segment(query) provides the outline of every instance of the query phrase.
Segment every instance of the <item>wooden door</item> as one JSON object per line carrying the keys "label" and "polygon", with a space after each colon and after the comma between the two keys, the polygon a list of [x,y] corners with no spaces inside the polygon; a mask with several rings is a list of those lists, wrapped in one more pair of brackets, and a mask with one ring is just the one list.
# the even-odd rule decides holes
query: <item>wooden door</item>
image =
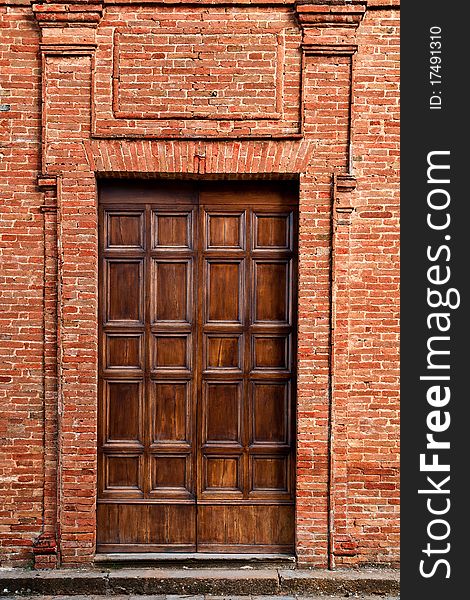
{"label": "wooden door", "polygon": [[197,551],[202,552],[293,552],[294,534],[296,287],[296,195],[290,184],[175,184],[156,182],[148,185],[119,183],[100,186],[100,304],[99,439],[98,446],[99,484],[97,519],[98,552],[119,552]]}

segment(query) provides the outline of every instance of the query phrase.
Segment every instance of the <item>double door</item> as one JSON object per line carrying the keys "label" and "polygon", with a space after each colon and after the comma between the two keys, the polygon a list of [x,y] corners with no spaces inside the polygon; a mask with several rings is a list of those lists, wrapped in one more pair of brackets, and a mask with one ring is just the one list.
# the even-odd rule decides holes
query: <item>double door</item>
{"label": "double door", "polygon": [[99,331],[100,335],[97,548],[100,552],[292,552],[294,535],[296,288],[296,195],[290,184],[249,184],[115,183],[100,186],[100,274]]}

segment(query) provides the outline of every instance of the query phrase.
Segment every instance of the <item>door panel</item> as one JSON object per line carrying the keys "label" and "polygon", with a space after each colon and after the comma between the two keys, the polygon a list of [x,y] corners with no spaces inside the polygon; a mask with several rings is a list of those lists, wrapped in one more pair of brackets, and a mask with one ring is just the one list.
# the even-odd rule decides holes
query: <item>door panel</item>
{"label": "door panel", "polygon": [[161,552],[166,551],[189,552],[195,550],[195,545],[187,542],[194,539],[195,525],[195,511],[183,504],[151,504],[143,501],[138,503],[99,503],[97,513],[98,551],[111,552]]}
{"label": "door panel", "polygon": [[257,371],[290,372],[291,368],[291,336],[289,335],[252,334],[252,370]]}
{"label": "door panel", "polygon": [[107,380],[105,384],[106,414],[106,444],[129,443],[133,443],[141,445],[143,441],[142,430],[142,386],[141,382],[135,381],[111,381]]}
{"label": "door panel", "polygon": [[290,324],[290,296],[291,290],[290,261],[276,261],[254,260],[253,266],[254,270],[253,292],[254,296],[254,322],[272,322],[278,324]]}
{"label": "door panel", "polygon": [[153,227],[152,230],[152,247],[155,249],[185,249],[190,250],[192,247],[192,212],[182,211],[169,213],[157,210],[152,212]]}
{"label": "door panel", "polygon": [[222,494],[230,492],[239,494],[242,492],[241,473],[242,464],[241,456],[214,456],[206,455],[203,465],[203,487],[204,491],[218,492]]}
{"label": "door panel", "polygon": [[245,229],[245,212],[239,212],[231,213],[226,211],[224,212],[206,212],[206,228],[204,242],[204,246],[206,250],[230,250],[244,250],[246,241],[244,233]]}
{"label": "door panel", "polygon": [[142,323],[143,315],[143,263],[139,260],[106,260],[107,284],[106,288],[108,296],[106,300],[107,311],[106,316],[107,323],[120,323],[124,324],[133,323]]}
{"label": "door panel", "polygon": [[149,398],[151,411],[150,434],[151,444],[186,444],[190,449],[191,439],[191,409],[192,395],[189,381],[180,381],[162,380],[160,381],[151,381]]}
{"label": "door panel", "polygon": [[213,381],[211,382],[204,382],[203,397],[203,411],[205,424],[203,442],[207,444],[229,444],[241,446],[242,442],[241,436],[242,430],[242,406],[243,382],[229,382]]}
{"label": "door panel", "polygon": [[252,424],[252,443],[274,443],[287,444],[289,435],[288,425],[289,409],[289,395],[288,382],[279,382],[271,383],[258,381],[252,383],[252,414],[250,420]]}
{"label": "door panel", "polygon": [[144,216],[142,212],[122,212],[114,211],[106,214],[105,227],[106,249],[133,248],[144,249]]}
{"label": "door panel", "polygon": [[110,453],[106,457],[104,464],[105,476],[104,490],[111,494],[115,492],[120,496],[124,494],[129,497],[142,497],[143,492],[142,475],[142,456],[126,454],[126,456],[114,455]]}
{"label": "door panel", "polygon": [[151,368],[156,371],[175,370],[190,371],[191,367],[191,334],[166,334],[160,333],[152,335],[151,342]]}
{"label": "door panel", "polygon": [[224,372],[231,371],[239,373],[243,370],[243,339],[242,335],[219,334],[219,335],[206,334],[204,337],[204,371]]}
{"label": "door panel", "polygon": [[152,323],[164,322],[191,323],[191,318],[192,290],[191,288],[192,260],[179,260],[175,259],[169,260],[152,259],[153,275],[151,282],[151,315]]}
{"label": "door panel", "polygon": [[272,185],[108,184],[100,189],[100,320],[99,487],[97,517],[98,552],[198,551],[203,552],[292,552],[294,541],[294,431],[296,315],[294,311],[296,288],[296,195],[291,185]]}
{"label": "door panel", "polygon": [[190,497],[191,493],[191,479],[190,456],[182,454],[164,454],[160,455],[153,455],[151,459],[151,471],[152,481],[151,492],[157,492],[162,493],[166,496],[171,492],[172,496],[178,495],[184,497]]}
{"label": "door panel", "polygon": [[207,295],[206,298],[206,322],[223,322],[228,323],[241,324],[243,320],[243,315],[242,311],[243,307],[243,261],[223,261],[214,259],[206,261],[206,282],[205,287]]}
{"label": "door panel", "polygon": [[292,250],[292,213],[262,213],[255,211],[253,213],[253,250]]}
{"label": "door panel", "polygon": [[131,372],[143,371],[143,350],[142,346],[144,337],[140,334],[129,334],[125,333],[117,334],[110,333],[105,335],[104,342],[104,347],[105,355],[103,364],[103,368],[108,371],[119,370],[125,369]]}
{"label": "door panel", "polygon": [[200,506],[198,512],[198,549],[203,552],[268,552],[293,551],[294,514],[291,505],[256,505],[242,504],[238,505],[220,504],[209,506]]}

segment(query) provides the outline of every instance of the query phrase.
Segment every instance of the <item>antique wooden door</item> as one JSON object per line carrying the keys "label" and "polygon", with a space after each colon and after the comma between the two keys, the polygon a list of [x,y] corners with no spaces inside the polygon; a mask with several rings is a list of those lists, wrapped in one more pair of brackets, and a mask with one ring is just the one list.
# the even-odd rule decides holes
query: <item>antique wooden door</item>
{"label": "antique wooden door", "polygon": [[154,181],[146,184],[113,182],[100,186],[100,256],[99,327],[100,333],[97,546],[98,552],[293,552],[294,541],[296,294],[296,191],[291,183],[262,184],[222,183],[167,183]]}

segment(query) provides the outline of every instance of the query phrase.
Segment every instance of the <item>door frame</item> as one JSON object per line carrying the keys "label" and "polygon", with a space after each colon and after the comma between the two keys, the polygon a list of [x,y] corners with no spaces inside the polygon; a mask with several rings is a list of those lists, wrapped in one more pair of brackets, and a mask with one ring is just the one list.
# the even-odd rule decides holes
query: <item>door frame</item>
{"label": "door frame", "polygon": [[[57,444],[50,442],[46,449],[50,465],[48,472],[56,483],[45,505],[50,525],[62,533],[55,537],[61,562],[65,565],[92,564],[96,550],[96,430],[98,335],[97,327],[98,245],[97,233],[98,181],[112,177],[133,178],[175,178],[175,169],[171,163],[161,161],[158,154],[124,153],[121,162],[114,158],[114,153],[124,142],[92,142],[88,147],[90,163],[78,164],[79,171],[38,178],[47,202],[44,210],[49,248],[56,249],[56,274],[52,265],[46,276],[52,290],[58,289],[58,298],[48,292],[48,304],[57,307],[57,319],[48,320],[47,342],[56,348],[57,377],[51,369],[48,379],[50,387],[57,384],[57,399],[46,412],[46,427],[59,430]],[[346,499],[344,487],[337,485],[337,477],[341,477],[346,464],[339,458],[345,443],[338,425],[346,412],[344,394],[335,386],[348,381],[348,370],[338,370],[340,364],[346,369],[348,364],[343,345],[337,346],[333,360],[332,346],[346,334],[341,316],[348,313],[348,280],[342,274],[347,267],[349,251],[349,231],[356,182],[353,176],[324,173],[308,161],[315,148],[307,141],[304,146],[305,152],[292,154],[292,147],[281,145],[287,152],[282,170],[274,174],[266,156],[270,148],[279,145],[247,141],[243,145],[262,155],[256,171],[268,179],[288,179],[299,181],[299,254],[297,420],[296,541],[295,553],[299,564],[324,567],[334,563],[332,551],[335,526],[330,514],[336,505],[338,519]],[[217,165],[226,174],[214,173],[208,179],[260,179],[259,175],[251,176],[247,153],[234,167],[227,157]],[[69,434],[76,431],[77,421],[83,434],[78,441]],[[183,148],[186,141],[168,142],[171,148]],[[185,180],[188,176],[185,169],[176,171]],[[81,236],[78,256],[77,226]],[[341,451],[334,459],[334,447]],[[140,160],[134,164],[133,154]],[[310,430],[315,422],[315,434]],[[133,149],[138,141],[130,143]]]}

